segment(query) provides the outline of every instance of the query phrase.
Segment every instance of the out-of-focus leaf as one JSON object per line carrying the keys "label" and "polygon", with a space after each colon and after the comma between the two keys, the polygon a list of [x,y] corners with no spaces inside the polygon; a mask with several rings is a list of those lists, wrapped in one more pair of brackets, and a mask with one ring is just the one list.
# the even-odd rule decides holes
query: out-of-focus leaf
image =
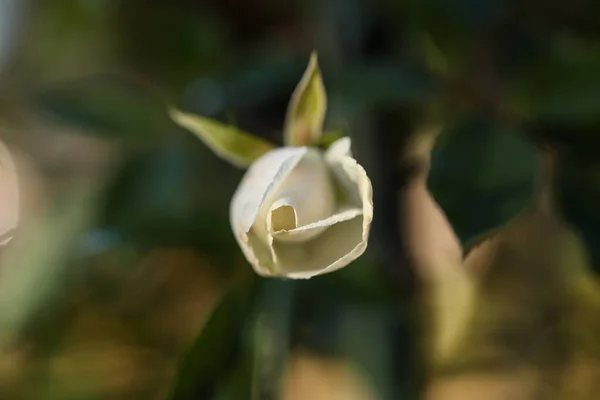
{"label": "out-of-focus leaf", "polygon": [[371,379],[371,384],[379,399],[398,398],[394,393],[402,383],[398,382],[394,369],[394,348],[398,339],[395,335],[397,331],[396,326],[398,321],[397,310],[380,306],[370,307],[365,304],[361,307],[349,306],[344,307],[340,316],[339,327],[341,345],[348,358],[361,367]]}
{"label": "out-of-focus leaf", "polygon": [[434,197],[443,209],[462,242],[466,243],[495,227],[503,224],[522,210],[529,204],[533,188],[533,177],[536,167],[534,147],[520,133],[495,125],[491,121],[467,119],[445,132],[444,144],[434,150],[429,185]]}
{"label": "out-of-focus leaf", "polygon": [[252,374],[253,370],[252,356],[251,351],[247,351],[248,354],[244,355],[236,368],[230,376],[224,382],[219,388],[215,397],[215,400],[230,400],[249,399],[251,395]]}
{"label": "out-of-focus leaf", "polygon": [[328,131],[324,133],[323,134],[318,144],[324,148],[328,148],[332,143],[345,136],[343,131],[341,130],[336,130],[334,131]]}
{"label": "out-of-focus leaf", "polygon": [[598,228],[600,221],[600,162],[595,158],[576,153],[563,157],[558,163],[558,171],[557,178],[555,183],[559,198],[559,206],[561,213],[570,224],[578,231],[585,243],[596,274],[600,274],[600,232]]}
{"label": "out-of-focus leaf", "polygon": [[182,112],[171,108],[170,115],[174,122],[193,133],[200,139],[220,157],[239,167],[247,167],[255,160],[276,147],[274,145],[264,140],[242,131],[235,127],[231,126],[203,117]]}
{"label": "out-of-focus leaf", "polygon": [[119,234],[122,240],[142,247],[159,245],[191,246],[202,251],[225,269],[230,268],[241,255],[228,221],[228,205],[231,194],[237,184],[239,171],[211,156],[210,151],[190,135],[172,143],[164,143],[162,147],[130,155],[120,167],[107,191],[100,211],[103,227]]}
{"label": "out-of-focus leaf", "polygon": [[62,292],[59,288],[66,274],[66,270],[75,256],[81,234],[92,224],[94,211],[98,201],[96,190],[86,186],[74,188],[64,195],[64,199],[46,215],[34,224],[23,230],[3,255],[4,269],[3,267],[0,283],[0,328],[9,338],[22,333],[40,320],[40,312],[49,310],[55,296]]}
{"label": "out-of-focus leaf", "polygon": [[[281,96],[289,96],[289,93],[282,93],[282,88],[291,87],[296,83],[297,77],[303,70],[305,66],[293,57],[287,57],[275,56],[272,54],[262,54],[257,60],[248,60],[244,63],[245,69],[238,71],[224,83],[224,90],[227,103],[234,109],[243,109],[264,103],[270,99]],[[281,125],[277,128],[281,129]]]}
{"label": "out-of-focus leaf", "polygon": [[437,92],[438,83],[432,76],[412,68],[395,65],[379,64],[373,64],[362,67],[348,67],[338,78],[337,85],[340,89],[339,98],[335,101],[343,103],[346,112],[350,113],[357,109],[371,109],[382,105],[387,106],[393,103],[416,103],[428,100]]}
{"label": "out-of-focus leaf", "polygon": [[513,106],[520,112],[533,118],[552,123],[571,123],[579,126],[593,124],[600,122],[600,61],[600,46],[583,42],[575,38],[566,36],[550,38],[545,52],[534,60],[511,84],[508,92]]}
{"label": "out-of-focus leaf", "polygon": [[[418,0],[409,2],[411,13],[411,21],[415,22],[414,27],[416,37],[422,37],[426,35],[427,39],[421,43],[425,57],[430,65],[435,60],[434,64],[444,67],[445,71],[455,72],[460,70],[464,63],[470,56],[476,42],[481,38],[481,34],[489,30],[489,26],[503,15],[504,0],[491,0],[483,2],[475,0],[447,0],[443,1],[431,0]],[[430,52],[435,48],[435,53]],[[443,63],[437,64],[443,59]]]}
{"label": "out-of-focus leaf", "polygon": [[150,144],[171,125],[164,107],[164,102],[151,90],[143,85],[120,76],[107,74],[89,77],[54,85],[43,90],[35,96],[36,105],[43,113],[66,123],[75,125],[90,133],[112,138],[117,138],[126,143],[137,146]]}
{"label": "out-of-focus leaf", "polygon": [[338,296],[346,301],[358,301],[364,304],[383,301],[387,299],[394,298],[387,288],[381,274],[375,266],[376,261],[373,256],[375,252],[369,250],[359,259],[353,262],[351,267],[342,269],[334,274],[324,275],[321,279],[307,281],[302,287],[314,290],[309,296],[314,297],[314,292],[320,292],[327,293],[328,297]]}
{"label": "out-of-focus leaf", "polygon": [[284,143],[289,146],[309,146],[317,144],[322,134],[322,130],[327,108],[327,96],[318,64],[317,55],[314,51],[310,58],[309,64],[301,80],[292,95],[286,117],[284,132]]}
{"label": "out-of-focus leaf", "polygon": [[448,73],[448,61],[445,55],[436,44],[429,33],[423,32],[421,36],[421,40],[424,56],[424,60],[427,67],[433,72],[443,76]]}
{"label": "out-of-focus leaf", "polygon": [[169,398],[171,400],[193,400],[201,398],[210,398],[216,389],[219,380],[232,370],[240,357],[241,335],[246,319],[252,307],[252,298],[256,282],[255,275],[247,274],[238,278],[223,296],[213,311],[199,334],[183,358],[176,376]]}
{"label": "out-of-focus leaf", "polygon": [[113,13],[118,22],[118,27],[111,25],[111,32],[118,32],[121,57],[125,57],[128,64],[154,81],[167,85],[175,91],[180,91],[181,87],[199,76],[210,75],[227,69],[232,56],[236,55],[235,44],[232,40],[232,30],[226,16],[215,7],[211,7],[205,2],[179,2],[175,5],[169,2],[154,3],[150,8],[145,0],[129,0],[116,3],[110,2],[118,11]]}

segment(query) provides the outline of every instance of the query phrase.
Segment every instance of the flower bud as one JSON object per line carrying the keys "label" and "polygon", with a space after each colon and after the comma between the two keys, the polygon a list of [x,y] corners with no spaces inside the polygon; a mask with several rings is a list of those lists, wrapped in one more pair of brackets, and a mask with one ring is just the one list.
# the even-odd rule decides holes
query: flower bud
{"label": "flower bud", "polygon": [[305,147],[286,147],[275,149],[255,161],[247,171],[231,202],[230,217],[235,236],[249,262],[260,275],[293,278],[308,278],[342,268],[361,255],[366,248],[373,210],[371,184],[363,168],[350,156],[350,138],[343,138],[332,144],[326,153],[315,148]]}

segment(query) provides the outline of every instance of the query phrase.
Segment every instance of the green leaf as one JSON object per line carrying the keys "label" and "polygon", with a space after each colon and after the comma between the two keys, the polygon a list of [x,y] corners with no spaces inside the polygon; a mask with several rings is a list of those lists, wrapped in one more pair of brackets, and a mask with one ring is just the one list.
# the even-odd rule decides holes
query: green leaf
{"label": "green leaf", "polygon": [[[194,136],[190,135],[184,141],[164,144],[159,148],[138,152],[127,157],[113,173],[113,178],[104,195],[99,217],[105,227],[118,230],[127,242],[143,246],[166,245],[183,245],[196,247],[227,269],[234,268],[236,258],[242,257],[228,222],[228,200],[239,179],[238,174],[233,171],[217,159],[210,157],[209,150],[204,148],[194,148],[190,144],[198,144]],[[199,151],[209,157],[198,158]],[[204,187],[213,188],[208,195]],[[194,183],[199,180],[204,184],[199,186]]]}
{"label": "green leaf", "polygon": [[557,171],[555,184],[559,199],[558,205],[562,215],[572,227],[574,227],[586,245],[589,257],[596,274],[600,274],[600,225],[600,186],[600,163],[595,155],[587,155],[580,152],[575,152],[561,157],[557,164]]}
{"label": "green leaf", "polygon": [[[65,277],[79,247],[82,235],[93,225],[95,210],[98,206],[100,185],[91,182],[88,184],[76,185],[61,193],[61,197],[51,204],[46,214],[20,229],[19,239],[6,248],[3,254],[3,261],[8,265],[14,266],[3,271],[3,278],[0,282],[0,306],[5,311],[0,314],[0,329],[6,338],[17,337],[27,331],[38,332],[35,328],[45,324],[46,320],[41,317],[52,315],[52,310],[60,304]],[[4,351],[3,346],[9,342],[1,341],[0,352]],[[50,336],[50,332],[45,332],[45,336]]]}
{"label": "green leaf", "polygon": [[421,36],[420,39],[424,55],[424,61],[429,70],[442,76],[448,75],[449,69],[448,61],[446,56],[434,41],[429,33],[424,31]]}
{"label": "green leaf", "polygon": [[319,145],[324,148],[327,148],[336,141],[344,137],[345,136],[343,131],[341,130],[336,130],[332,131],[329,131],[325,132],[319,141]]}
{"label": "green leaf", "polygon": [[597,72],[600,68],[600,46],[596,44],[590,44],[568,35],[548,39],[548,47],[540,56],[536,58],[511,82],[507,86],[508,97],[513,107],[522,113],[552,125],[556,123],[583,126],[592,126],[600,122],[600,76]]}
{"label": "green leaf", "polygon": [[182,112],[176,109],[170,109],[170,115],[173,121],[182,127],[192,132],[206,144],[215,154],[236,166],[244,168],[248,166],[259,157],[272,150],[277,146],[253,135],[242,131],[233,126],[228,125],[203,117]]}
{"label": "green leaf", "polygon": [[169,127],[168,115],[164,109],[164,101],[146,86],[117,75],[106,74],[88,77],[55,85],[47,88],[36,94],[34,100],[37,107],[46,116],[54,118],[61,122],[79,127],[88,133],[111,138],[116,138],[130,144],[140,144],[147,145],[153,137],[157,137]]}
{"label": "green leaf", "polygon": [[218,389],[214,400],[232,400],[247,399],[251,397],[252,374],[253,370],[253,360],[251,351],[251,347],[242,358],[234,371],[224,382]]}
{"label": "green leaf", "polygon": [[310,59],[309,64],[302,78],[291,97],[287,112],[284,130],[284,143],[288,146],[309,146],[317,144],[321,137],[327,106],[327,97],[325,89],[318,64],[317,55],[314,51]]}
{"label": "green leaf", "polygon": [[433,97],[438,95],[440,87],[438,80],[430,74],[406,65],[399,65],[375,61],[366,66],[348,67],[337,76],[338,80],[336,86],[340,88],[340,98],[336,103],[343,102],[344,112],[350,114],[379,107],[386,107],[391,103],[408,104],[419,104],[426,101],[430,101]]}
{"label": "green leaf", "polygon": [[234,368],[241,345],[240,334],[248,314],[251,310],[252,304],[251,298],[254,291],[255,276],[249,274],[242,277],[225,293],[205,324],[202,330],[182,360],[169,399],[174,400],[189,400],[207,397],[202,395],[211,394],[218,385],[218,381],[226,375]]}
{"label": "green leaf", "polygon": [[489,120],[471,117],[461,121],[444,134],[446,139],[434,149],[431,170],[428,181],[429,187],[437,202],[442,208],[463,244],[471,243],[473,239],[508,221],[530,204],[533,187],[533,178],[536,167],[536,148],[524,138],[523,133],[500,126]]}

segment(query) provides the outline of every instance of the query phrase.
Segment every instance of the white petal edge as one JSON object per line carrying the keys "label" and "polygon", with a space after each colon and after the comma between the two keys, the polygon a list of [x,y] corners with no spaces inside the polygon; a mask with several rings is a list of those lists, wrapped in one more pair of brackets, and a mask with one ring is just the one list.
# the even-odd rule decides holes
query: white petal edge
{"label": "white petal edge", "polygon": [[316,229],[326,228],[340,222],[348,221],[362,215],[362,209],[354,208],[346,208],[325,219],[309,224],[302,226],[298,226],[292,229],[286,230],[272,231],[271,234],[276,238],[280,238],[290,236],[299,238],[300,240],[305,239],[307,234]]}
{"label": "white petal edge", "polygon": [[326,152],[326,160],[332,160],[345,156],[352,157],[351,146],[351,137],[343,137],[338,139],[332,143],[329,147]]}
{"label": "white petal edge", "polygon": [[270,274],[273,266],[272,260],[266,259],[269,253],[261,250],[256,238],[250,236],[250,230],[255,221],[261,206],[272,192],[279,186],[308,150],[306,147],[282,147],[274,150],[266,154],[254,162],[245,173],[240,184],[234,194],[230,206],[230,222],[236,239],[244,255],[259,275]]}
{"label": "white petal edge", "polygon": [[[267,199],[260,209],[255,222],[251,229],[267,243],[268,237],[272,232],[269,221],[272,217],[272,213],[284,206],[289,206],[293,208],[296,219],[294,228],[300,226],[308,225],[327,218],[336,212],[337,206],[336,202],[335,187],[328,165],[321,151],[311,147],[296,165]],[[320,230],[316,229],[307,233],[306,240],[312,233],[312,238],[318,234]],[[283,240],[294,238],[287,237]]]}
{"label": "white petal edge", "polygon": [[[344,186],[354,185],[361,203],[361,214],[352,219],[337,223],[329,227],[327,231],[316,239],[308,243],[296,245],[274,242],[274,249],[277,256],[277,275],[292,279],[307,279],[320,275],[333,272],[347,265],[362,255],[367,247],[373,215],[372,186],[365,169],[350,156],[336,156],[328,160],[335,176]],[[298,271],[298,265],[303,265],[303,271]]]}

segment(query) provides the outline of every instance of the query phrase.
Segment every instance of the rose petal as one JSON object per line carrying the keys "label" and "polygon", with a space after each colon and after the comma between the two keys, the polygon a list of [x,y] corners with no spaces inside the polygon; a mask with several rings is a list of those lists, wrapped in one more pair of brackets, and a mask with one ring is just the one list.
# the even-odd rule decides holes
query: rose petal
{"label": "rose petal", "polygon": [[298,225],[298,220],[297,213],[290,198],[278,199],[269,210],[267,218],[267,224],[269,233],[275,233],[295,229]]}
{"label": "rose petal", "polygon": [[[336,198],[333,184],[327,164],[324,159],[321,151],[310,147],[288,175],[283,179],[281,184],[274,190],[264,202],[256,218],[255,223],[252,227],[256,232],[258,236],[264,238],[266,242],[271,243],[273,231],[271,225],[272,213],[283,205],[291,207],[295,216],[295,227],[308,225],[330,217],[336,211]],[[314,229],[306,233],[315,237],[326,228]]]}
{"label": "rose petal", "polygon": [[[341,268],[360,256],[366,248],[373,215],[372,190],[371,183],[364,169],[350,155],[350,141],[346,137],[335,142],[324,157],[318,150],[310,148],[286,148],[278,149],[264,156],[251,166],[235,194],[231,204],[232,226],[244,254],[259,275],[285,277],[295,279],[305,279]],[[334,186],[330,187],[324,177],[329,179],[329,173],[340,188],[346,205],[335,212]],[[320,212],[314,213],[315,200],[321,201]],[[331,209],[326,206],[328,196],[333,197]]]}
{"label": "rose petal", "polygon": [[301,147],[295,148],[288,147],[284,148],[279,148],[268,153],[257,160],[247,171],[233,196],[230,206],[230,216],[233,229],[236,234],[247,233],[253,224],[260,209],[269,195],[281,184],[283,180],[296,165],[308,149]]}
{"label": "rose petal", "polygon": [[363,254],[367,246],[373,214],[372,189],[371,183],[364,169],[353,158],[346,156],[337,156],[329,159],[329,163],[336,180],[347,192],[348,199],[354,202],[358,202],[361,212],[355,218],[339,222],[332,225],[322,234],[317,238],[307,242],[295,243],[288,243],[277,241],[273,242],[273,249],[277,259],[276,269],[279,274],[292,279],[307,279],[314,276],[332,272],[345,266]]}
{"label": "rose petal", "polygon": [[352,157],[351,146],[351,137],[342,137],[331,144],[327,150],[326,155],[326,159],[330,160],[338,158],[345,156]]}
{"label": "rose petal", "polygon": [[306,279],[344,267],[363,253],[367,246],[362,237],[362,228],[363,218],[359,216],[353,219],[333,225],[317,238],[308,242],[296,243],[274,242],[273,246],[277,259],[277,271],[285,277],[293,279]]}
{"label": "rose petal", "polygon": [[253,163],[244,176],[232,199],[230,206],[230,221],[236,239],[246,257],[259,274],[262,268],[271,269],[272,265],[270,254],[266,245],[259,245],[259,241],[255,234],[250,234],[250,230],[255,221],[261,207],[270,194],[281,184],[283,180],[297,164],[308,149],[300,147],[296,148],[278,148],[266,154]]}
{"label": "rose petal", "polygon": [[354,208],[346,208],[327,218],[310,224],[289,229],[283,229],[276,231],[274,230],[272,234],[277,239],[294,238],[294,241],[305,241],[309,238],[308,234],[315,230],[329,227],[337,223],[344,222],[353,219],[362,214],[362,209]]}
{"label": "rose petal", "polygon": [[[340,190],[339,196],[342,203],[348,206],[362,208],[364,207],[365,197],[366,193],[361,193],[361,190],[367,190],[359,188],[362,182],[368,182],[369,189],[371,185],[370,181],[365,171],[350,155],[350,146],[351,142],[350,138],[346,137],[338,140],[331,145],[326,154],[326,159],[335,181]],[[371,194],[371,212],[372,215],[372,193]],[[368,190],[372,192],[372,188]]]}

